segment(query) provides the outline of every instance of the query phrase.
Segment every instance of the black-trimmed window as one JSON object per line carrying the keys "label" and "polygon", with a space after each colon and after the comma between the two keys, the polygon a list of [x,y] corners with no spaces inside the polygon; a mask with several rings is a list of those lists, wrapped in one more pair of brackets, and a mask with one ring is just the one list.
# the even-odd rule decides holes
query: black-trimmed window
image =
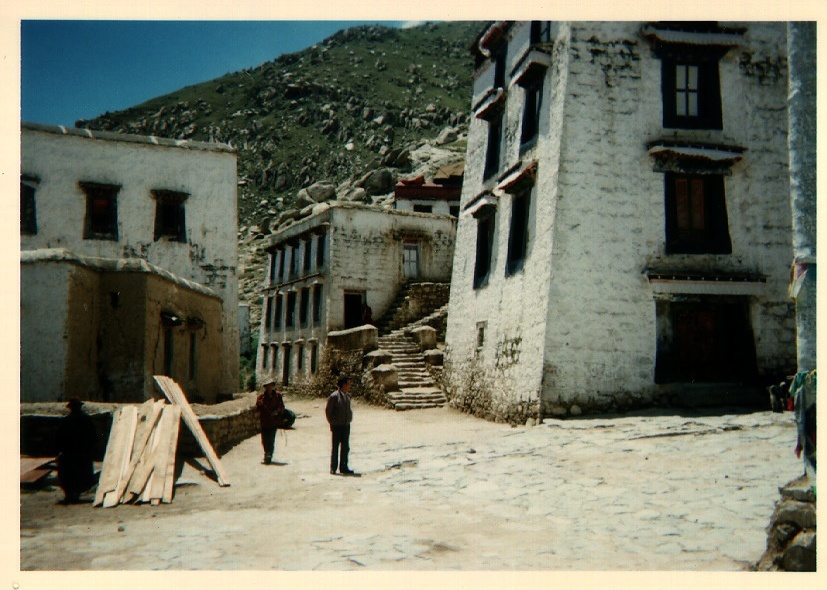
{"label": "black-trimmed window", "polygon": [[719,174],[690,174],[665,173],[666,252],[670,254],[686,253],[691,254],[730,254],[732,250],[728,227],[724,182],[723,176]]}
{"label": "black-trimmed window", "polygon": [[318,365],[318,346],[319,348],[318,342],[311,343],[310,354],[310,369],[311,373],[316,373]]}
{"label": "black-trimmed window", "polygon": [[79,185],[86,195],[86,213],[84,225],[84,239],[111,240],[118,241],[117,195],[121,187],[117,185],[113,185],[89,182],[80,182]]}
{"label": "black-trimmed window", "polygon": [[282,324],[283,306],[283,293],[276,294],[275,301],[274,328],[275,329],[280,329]]}
{"label": "black-trimmed window", "polygon": [[300,325],[304,327],[308,325],[308,315],[310,296],[310,289],[307,287],[301,289],[301,298],[299,306],[299,319]]}
{"label": "black-trimmed window", "polygon": [[285,273],[286,265],[286,260],[285,260],[287,253],[287,247],[279,250],[279,267],[278,276],[283,283],[286,279]]}
{"label": "black-trimmed window", "polygon": [[495,71],[494,78],[494,88],[505,88],[505,82],[506,61],[507,51],[507,46],[504,42],[496,51],[493,57],[494,61],[494,67]]}
{"label": "black-trimmed window", "polygon": [[484,173],[483,175],[484,179],[488,179],[495,174],[499,169],[503,127],[503,114],[501,109],[488,120],[488,133]]}
{"label": "black-trimmed window", "polygon": [[717,56],[700,59],[691,56],[683,57],[664,56],[662,62],[663,127],[667,128],[690,129],[722,129],[722,116],[719,67]]}
{"label": "black-trimmed window", "polygon": [[533,45],[540,43],[549,43],[551,39],[551,21],[531,21],[530,28],[530,44]]}
{"label": "black-trimmed window", "polygon": [[311,253],[311,240],[308,240],[303,243],[304,252],[303,253],[303,269],[307,274],[311,269],[311,260],[312,262]]}
{"label": "black-trimmed window", "polygon": [[457,206],[449,206],[449,214],[453,217],[458,218],[459,216],[460,208],[457,204]]}
{"label": "black-trimmed window", "polygon": [[521,149],[527,148],[535,142],[539,132],[540,115],[542,107],[543,88],[544,76],[538,76],[524,88],[525,96],[525,100],[522,121],[521,136],[520,145]]}
{"label": "black-trimmed window", "polygon": [[299,244],[294,244],[291,249],[291,254],[290,277],[294,278],[299,276],[299,267],[300,269],[299,260]]}
{"label": "black-trimmed window", "polygon": [[287,295],[287,303],[286,318],[285,323],[286,327],[290,328],[295,326],[296,304],[297,291],[290,291]]}
{"label": "black-trimmed window", "polygon": [[276,369],[278,361],[278,352],[279,348],[277,343],[270,343],[271,355],[271,364],[270,368],[273,372]]}
{"label": "black-trimmed window", "polygon": [[276,263],[277,251],[273,250],[270,254],[269,263],[269,277],[271,285],[276,283],[276,272],[277,268]]}
{"label": "black-trimmed window", "polygon": [[491,267],[493,248],[495,215],[494,217],[493,211],[477,218],[477,237],[473,287],[476,289],[488,284]]}
{"label": "black-trimmed window", "polygon": [[318,270],[324,268],[325,254],[325,250],[326,234],[320,234],[316,240],[316,269]]}
{"label": "black-trimmed window", "polygon": [[304,367],[304,348],[303,344],[296,344],[297,348],[296,352],[297,358],[297,370],[301,372]]}
{"label": "black-trimmed window", "polygon": [[415,204],[414,203],[413,208],[414,212],[421,213],[433,213],[433,205]]}
{"label": "black-trimmed window", "polygon": [[531,187],[526,189],[512,197],[511,217],[506,268],[506,276],[512,275],[523,268],[527,252],[528,234],[528,226],[530,203]]}
{"label": "black-trimmed window", "polygon": [[273,297],[266,297],[265,315],[265,319],[264,324],[265,326],[265,330],[271,330],[273,323]]}
{"label": "black-trimmed window", "polygon": [[189,195],[184,192],[154,189],[151,192],[156,202],[156,209],[154,235],[154,240],[157,241],[163,237],[168,238],[172,241],[186,243],[185,210],[184,203]]}
{"label": "black-trimmed window", "polygon": [[314,288],[313,311],[313,321],[315,325],[319,325],[321,322],[322,296],[323,290],[323,284],[317,284]]}
{"label": "black-trimmed window", "polygon": [[23,177],[20,182],[20,233],[23,235],[37,235],[37,225],[35,197],[37,186],[37,181],[29,178]]}

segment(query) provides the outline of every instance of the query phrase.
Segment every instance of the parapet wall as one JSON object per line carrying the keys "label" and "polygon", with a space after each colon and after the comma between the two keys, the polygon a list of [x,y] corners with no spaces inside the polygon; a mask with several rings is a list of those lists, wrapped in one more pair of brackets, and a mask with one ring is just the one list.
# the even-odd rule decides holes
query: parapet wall
{"label": "parapet wall", "polygon": [[[191,405],[202,428],[217,454],[221,455],[242,441],[259,433],[259,422],[255,407],[256,393],[240,394],[235,399],[219,404],[211,405],[195,404]],[[62,403],[36,403],[20,404],[20,453],[33,456],[54,456],[58,452],[56,435],[60,419],[69,413]],[[86,402],[83,409],[91,416],[97,431],[96,461],[103,461],[114,412],[122,405]],[[179,433],[178,454],[182,456],[201,456],[202,452],[189,429],[182,420]]]}

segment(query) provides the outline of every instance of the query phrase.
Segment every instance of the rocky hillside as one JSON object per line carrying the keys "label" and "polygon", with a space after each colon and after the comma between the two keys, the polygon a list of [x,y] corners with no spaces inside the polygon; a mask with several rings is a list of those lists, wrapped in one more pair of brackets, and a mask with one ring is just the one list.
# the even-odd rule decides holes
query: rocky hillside
{"label": "rocky hillside", "polygon": [[238,150],[239,266],[241,300],[252,304],[253,322],[258,322],[257,289],[262,279],[265,256],[256,246],[271,229],[294,222],[311,204],[337,198],[391,206],[392,187],[401,175],[432,174],[438,166],[463,160],[474,63],[468,49],[482,25],[474,22],[450,22],[400,29],[368,25],[344,30],[305,50],[166,95],[120,112],[107,113],[95,119],[78,121],[75,126],[165,137],[229,143]]}

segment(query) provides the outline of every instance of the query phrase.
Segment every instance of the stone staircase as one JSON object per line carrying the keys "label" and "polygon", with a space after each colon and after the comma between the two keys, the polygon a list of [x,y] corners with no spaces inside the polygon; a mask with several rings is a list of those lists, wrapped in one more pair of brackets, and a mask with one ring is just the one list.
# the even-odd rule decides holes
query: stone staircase
{"label": "stone staircase", "polygon": [[422,354],[417,343],[410,337],[405,335],[403,328],[379,337],[379,347],[392,355],[392,364],[397,367],[397,371],[399,390],[386,392],[388,400],[395,410],[402,410],[441,407],[448,402],[446,395],[434,382],[427,368]]}
{"label": "stone staircase", "polygon": [[416,282],[403,285],[394,301],[383,315],[373,322],[380,335],[386,335],[392,332],[406,327],[413,321],[432,313],[437,309],[447,305],[451,286],[447,283]]}

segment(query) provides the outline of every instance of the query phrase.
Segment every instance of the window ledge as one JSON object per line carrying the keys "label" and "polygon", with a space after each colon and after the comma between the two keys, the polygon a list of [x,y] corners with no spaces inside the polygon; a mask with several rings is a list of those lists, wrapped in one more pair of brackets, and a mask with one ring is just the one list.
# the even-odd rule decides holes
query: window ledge
{"label": "window ledge", "polygon": [[528,48],[518,61],[516,66],[512,69],[511,78],[511,85],[518,85],[524,87],[529,86],[544,75],[546,71],[551,65],[551,55],[535,46]]}
{"label": "window ledge", "polygon": [[498,87],[489,89],[472,109],[475,117],[484,120],[490,120],[503,108],[506,100],[506,93],[504,89]]}

